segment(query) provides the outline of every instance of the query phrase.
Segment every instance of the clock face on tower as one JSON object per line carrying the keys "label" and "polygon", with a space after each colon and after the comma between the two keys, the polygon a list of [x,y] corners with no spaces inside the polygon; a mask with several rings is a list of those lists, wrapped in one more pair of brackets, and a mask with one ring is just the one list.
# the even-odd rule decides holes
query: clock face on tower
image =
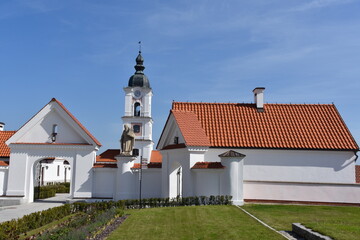
{"label": "clock face on tower", "polygon": [[140,90],[135,90],[133,94],[134,98],[138,99],[141,98],[142,93],[141,92]]}

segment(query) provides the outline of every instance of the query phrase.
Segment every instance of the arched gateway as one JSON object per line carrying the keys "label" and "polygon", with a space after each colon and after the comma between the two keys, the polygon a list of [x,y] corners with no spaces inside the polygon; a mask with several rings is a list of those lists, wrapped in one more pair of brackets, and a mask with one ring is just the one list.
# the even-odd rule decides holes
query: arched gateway
{"label": "arched gateway", "polygon": [[92,169],[96,156],[96,152],[101,145],[69,111],[56,99],[53,99],[34,116],[9,139],[6,142],[11,151],[7,185],[5,197],[9,197],[20,198],[21,202],[32,202],[34,198],[34,187],[36,184],[36,166],[42,161],[46,159],[61,159],[70,165],[71,170],[70,195],[71,198],[92,198]]}

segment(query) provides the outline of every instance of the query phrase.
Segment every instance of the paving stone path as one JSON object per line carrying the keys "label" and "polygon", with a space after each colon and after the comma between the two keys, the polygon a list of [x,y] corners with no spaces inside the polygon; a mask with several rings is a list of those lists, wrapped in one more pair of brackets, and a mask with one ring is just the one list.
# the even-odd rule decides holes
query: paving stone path
{"label": "paving stone path", "polygon": [[66,201],[69,197],[69,194],[56,194],[56,196],[54,197],[42,200],[37,200],[36,202],[19,205],[8,206],[0,207],[0,223],[3,222],[23,217],[23,216],[31,213],[40,211],[55,207],[60,206],[66,203]]}

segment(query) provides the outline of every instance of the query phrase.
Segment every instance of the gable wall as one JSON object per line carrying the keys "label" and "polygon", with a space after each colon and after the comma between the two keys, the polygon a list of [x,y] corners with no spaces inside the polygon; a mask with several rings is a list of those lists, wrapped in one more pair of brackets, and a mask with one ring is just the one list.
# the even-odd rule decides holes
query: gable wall
{"label": "gable wall", "polygon": [[58,125],[58,133],[56,137],[56,142],[65,143],[85,143],[87,142],[75,131],[73,127],[68,124],[54,108],[46,116],[36,123],[36,125],[32,128],[23,136],[21,136],[17,142],[31,142],[42,143],[51,142],[51,136],[53,129],[53,125],[56,124]]}

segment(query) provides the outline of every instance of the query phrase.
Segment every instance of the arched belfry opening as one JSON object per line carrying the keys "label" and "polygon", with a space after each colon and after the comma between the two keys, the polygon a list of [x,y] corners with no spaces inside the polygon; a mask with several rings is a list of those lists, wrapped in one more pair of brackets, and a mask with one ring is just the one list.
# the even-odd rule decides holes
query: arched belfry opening
{"label": "arched belfry opening", "polygon": [[134,116],[140,116],[141,114],[141,104],[138,102],[137,101],[134,105]]}

